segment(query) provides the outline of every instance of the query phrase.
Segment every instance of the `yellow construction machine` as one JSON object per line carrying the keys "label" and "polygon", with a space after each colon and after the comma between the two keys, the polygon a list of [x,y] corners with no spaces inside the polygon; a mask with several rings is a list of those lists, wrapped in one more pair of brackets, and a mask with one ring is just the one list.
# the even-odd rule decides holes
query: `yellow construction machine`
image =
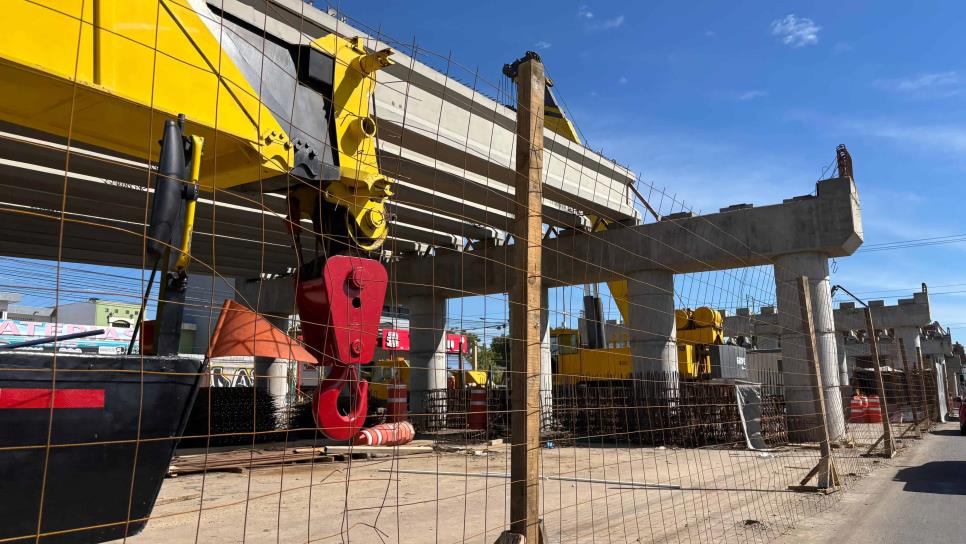
{"label": "yellow construction machine", "polygon": [[691,379],[706,379],[712,376],[712,357],[711,346],[723,345],[723,317],[720,312],[708,307],[700,307],[692,311],[688,309],[679,309],[675,311],[676,331],[679,373],[682,378]]}
{"label": "yellow construction machine", "polygon": [[[376,157],[376,122],[369,110],[377,71],[391,65],[391,49],[370,50],[363,38],[344,39],[333,33],[308,42],[301,34],[294,44],[248,22],[213,11],[204,0],[6,0],[0,25],[0,121],[44,133],[72,144],[115,156],[120,169],[129,167],[131,158],[153,165],[144,171],[154,190],[146,245],[155,265],[150,279],[160,267],[164,278],[157,322],[151,328],[155,353],[177,352],[181,303],[173,293],[183,297],[196,191],[275,192],[288,197],[287,227],[291,232],[298,270],[296,295],[305,341],[321,364],[334,367],[316,394],[316,422],[331,439],[350,439],[365,417],[367,394],[357,366],[372,361],[379,316],[388,282],[385,268],[368,253],[380,249],[390,227],[385,207],[395,181],[381,173]],[[356,404],[346,417],[336,408],[339,392],[346,384],[355,389]],[[302,258],[302,222],[310,220],[316,245],[314,258]],[[163,146],[157,147],[158,134],[164,132]]]}
{"label": "yellow construction machine", "polygon": [[[0,120],[141,159],[158,160],[157,136],[166,120],[184,115],[184,131],[205,139],[205,163],[197,186],[203,191],[234,189],[288,192],[312,205],[321,192],[328,207],[343,207],[344,225],[337,226],[365,248],[377,247],[386,236],[387,220],[383,202],[391,195],[392,180],[381,174],[375,159],[375,123],[369,112],[374,72],[391,64],[391,50],[367,51],[361,38],[347,40],[331,34],[307,44],[286,44],[264,39],[262,31],[215,15],[202,0],[57,0],[45,2],[11,0],[4,2],[0,39]],[[306,217],[319,216],[305,205]]]}
{"label": "yellow construction machine", "polygon": [[[377,360],[369,370],[370,377],[369,393],[372,399],[382,402],[388,401],[389,396],[389,385],[393,383],[403,383],[410,387],[411,368],[409,363],[404,357]],[[486,386],[488,380],[486,371],[466,370],[452,370],[448,372],[453,378],[453,384],[455,388],[476,387]]]}
{"label": "yellow construction machine", "polygon": [[[606,345],[601,347],[583,347],[577,330],[565,328],[553,328],[551,332],[551,351],[555,368],[554,373],[556,383],[575,383],[586,381],[621,379],[629,379],[633,373],[632,354],[626,338],[610,338]],[[723,346],[723,319],[719,311],[706,307],[700,307],[692,311],[688,309],[678,309],[675,313],[677,332],[678,370],[681,379],[692,380],[708,379],[713,376],[713,346]],[[626,308],[626,298],[624,305],[618,304],[618,308]],[[627,323],[626,309],[623,317]]]}
{"label": "yellow construction machine", "polygon": [[404,383],[408,385],[410,382],[410,365],[408,361],[400,356],[396,358],[384,359],[377,360],[369,370],[369,394],[372,399],[382,402],[388,401],[389,396],[389,385],[395,383]]}

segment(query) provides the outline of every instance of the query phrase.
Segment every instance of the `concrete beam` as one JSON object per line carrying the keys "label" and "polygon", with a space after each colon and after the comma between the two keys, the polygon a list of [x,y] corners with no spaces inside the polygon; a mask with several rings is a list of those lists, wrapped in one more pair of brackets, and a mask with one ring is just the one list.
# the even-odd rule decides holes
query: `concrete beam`
{"label": "concrete beam", "polygon": [[[874,325],[878,329],[893,329],[901,327],[922,327],[932,322],[928,294],[924,292],[913,293],[912,299],[899,299],[896,305],[885,305],[880,301],[867,301],[872,311]],[[855,302],[842,302],[834,312],[836,330],[846,332],[853,330],[865,330],[866,326],[863,307],[856,307]]]}
{"label": "concrete beam", "polygon": [[[384,170],[396,177],[427,185],[454,196],[464,193],[504,201],[498,208],[505,209],[506,198],[512,194],[515,121],[515,112],[481,92],[406,55],[397,44],[383,44],[345,21],[300,0],[208,0],[210,5],[289,43],[305,43],[333,32],[346,37],[363,37],[371,50],[393,47],[395,64],[375,74],[374,111],[380,135],[377,151]],[[636,219],[640,216],[633,206],[627,186],[636,181],[635,175],[628,169],[576,143],[545,129],[546,155],[544,167],[545,201],[584,212],[624,219]],[[241,48],[246,47],[246,35],[228,21],[224,26],[239,33],[226,32],[224,39],[233,41]],[[429,166],[429,176],[416,171]],[[398,194],[403,195],[409,188],[400,186]],[[247,39],[257,44],[258,34]],[[463,70],[453,64],[454,74]]]}
{"label": "concrete beam", "polygon": [[[687,217],[593,233],[574,232],[544,241],[544,281],[552,287],[627,279],[632,272],[643,270],[661,270],[673,273],[686,273],[772,264],[777,257],[791,253],[814,252],[836,257],[851,255],[862,242],[862,229],[857,190],[851,179],[837,178],[818,182],[815,196],[798,197],[776,205],[742,209],[695,217]],[[466,252],[439,252],[431,257],[404,259],[396,269],[395,279],[401,293],[442,292],[451,297],[505,292],[508,280],[507,265],[518,245]],[[436,278],[430,286],[426,278]]]}

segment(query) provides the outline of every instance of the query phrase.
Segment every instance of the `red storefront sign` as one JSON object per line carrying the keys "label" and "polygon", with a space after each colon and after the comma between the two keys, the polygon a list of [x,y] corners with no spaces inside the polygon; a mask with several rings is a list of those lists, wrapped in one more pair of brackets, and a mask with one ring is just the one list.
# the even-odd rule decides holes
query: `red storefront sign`
{"label": "red storefront sign", "polygon": [[447,353],[468,353],[468,342],[465,335],[455,334],[446,334],[446,349]]}
{"label": "red storefront sign", "polygon": [[391,351],[410,351],[410,339],[408,330],[396,329],[383,329],[381,337],[381,346],[384,350]]}
{"label": "red storefront sign", "polygon": [[[382,330],[380,339],[382,349],[389,351],[410,351],[410,331],[402,329],[387,329]],[[468,353],[469,349],[467,337],[464,335],[447,333],[446,336],[446,353]]]}

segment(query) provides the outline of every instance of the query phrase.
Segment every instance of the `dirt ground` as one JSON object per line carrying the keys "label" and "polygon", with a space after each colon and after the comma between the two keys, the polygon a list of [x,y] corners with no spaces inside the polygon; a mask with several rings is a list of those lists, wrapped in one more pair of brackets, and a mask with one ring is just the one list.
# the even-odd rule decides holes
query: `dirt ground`
{"label": "dirt ground", "polygon": [[[146,530],[127,541],[133,544],[188,542],[220,543],[237,542],[323,542],[492,543],[507,526],[509,479],[500,476],[508,471],[510,447],[477,445],[464,450],[361,460],[255,468],[238,473],[208,473],[166,479]],[[768,542],[791,528],[795,522],[833,506],[843,493],[824,495],[789,491],[816,463],[819,454],[815,448],[790,447],[768,453],[740,449],[684,449],[584,444],[540,450],[544,477],[609,480],[605,483],[543,480],[541,499],[546,542]],[[851,426],[858,447],[836,449],[838,467],[846,485],[872,470],[881,460],[861,455],[877,435],[875,426]],[[399,471],[429,471],[424,475]],[[490,472],[490,477],[466,476]]]}

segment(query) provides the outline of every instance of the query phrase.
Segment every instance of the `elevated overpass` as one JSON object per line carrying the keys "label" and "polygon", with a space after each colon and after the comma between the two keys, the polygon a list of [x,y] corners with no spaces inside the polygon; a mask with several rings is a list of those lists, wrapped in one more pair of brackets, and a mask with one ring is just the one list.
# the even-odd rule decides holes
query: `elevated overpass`
{"label": "elevated overpass", "polygon": [[[427,254],[439,247],[457,251],[485,242],[491,246],[502,243],[513,219],[512,207],[515,112],[482,93],[430,68],[417,60],[397,52],[393,57],[396,64],[378,73],[374,104],[379,140],[377,146],[381,170],[398,181],[388,210],[394,218],[385,249],[394,254]],[[141,249],[148,202],[149,165],[143,160],[61,138],[8,123],[0,126],[0,226],[6,234],[0,241],[1,255],[134,267],[145,267]],[[344,37],[363,36],[371,49],[388,47],[350,25],[299,0],[220,0],[206,4],[211,13],[206,23],[219,30],[222,47],[235,49],[245,61],[240,68],[262,81],[263,98],[276,116],[285,111],[284,81],[293,61],[281,52],[279,43],[306,43],[332,32]],[[284,229],[285,202],[281,195],[223,190],[201,196],[194,251],[198,274],[207,265],[215,267],[219,274],[246,278],[285,273],[295,263],[291,237]],[[634,174],[611,159],[547,130],[544,167],[545,195],[543,211],[545,223],[558,229],[588,229],[588,214],[634,225],[642,220],[633,199]],[[283,121],[297,127],[299,118],[291,110]],[[194,8],[205,7],[203,0],[190,0]]]}

